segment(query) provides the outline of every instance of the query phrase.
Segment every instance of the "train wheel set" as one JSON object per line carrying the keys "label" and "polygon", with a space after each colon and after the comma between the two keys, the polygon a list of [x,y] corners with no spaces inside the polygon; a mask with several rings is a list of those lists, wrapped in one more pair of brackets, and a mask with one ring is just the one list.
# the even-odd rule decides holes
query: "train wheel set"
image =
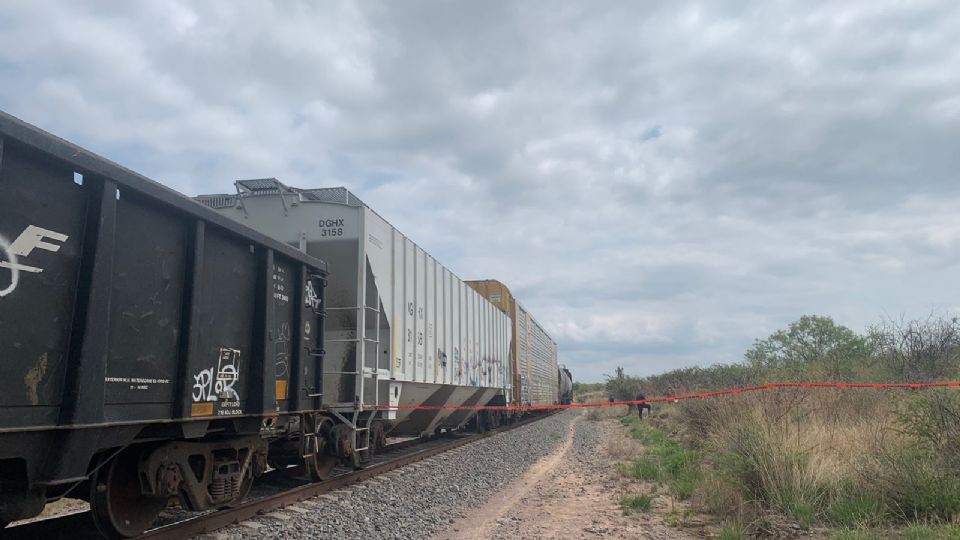
{"label": "train wheel set", "polygon": [[90,482],[91,489],[89,499],[94,524],[103,535],[111,538],[135,536],[148,528],[167,505],[168,499],[162,496],[145,495],[141,492],[138,465],[141,453],[134,447],[124,450],[96,472]]}
{"label": "train wheel set", "polygon": [[500,281],[462,281],[344,188],[296,189],[271,179],[237,181],[237,193],[189,198],[0,111],[0,355],[6,366],[0,385],[0,525],[37,516],[47,503],[63,497],[87,499],[96,528],[107,538],[132,538],[151,526],[172,500],[191,512],[236,507],[266,470],[296,467],[316,482],[329,478],[336,467],[361,468],[386,447],[387,436],[410,438],[465,429],[489,430],[518,420],[513,413],[474,407],[569,403],[571,374],[558,366],[556,343]]}

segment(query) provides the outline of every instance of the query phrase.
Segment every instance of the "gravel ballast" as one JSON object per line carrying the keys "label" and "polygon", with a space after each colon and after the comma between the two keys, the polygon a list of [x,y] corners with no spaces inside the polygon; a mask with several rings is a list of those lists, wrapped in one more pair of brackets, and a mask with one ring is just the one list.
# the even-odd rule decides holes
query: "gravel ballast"
{"label": "gravel ballast", "polygon": [[567,411],[507,432],[495,435],[330,494],[320,496],[220,531],[213,537],[235,539],[271,538],[294,539],[319,538],[405,539],[425,538],[447,527],[471,508],[479,506],[538,460],[556,449],[566,437],[568,427],[577,412]]}
{"label": "gravel ballast", "polygon": [[604,475],[610,472],[611,466],[608,458],[602,454],[601,448],[610,435],[605,431],[603,422],[597,421],[581,420],[575,427],[574,440],[570,450],[574,462],[584,471]]}

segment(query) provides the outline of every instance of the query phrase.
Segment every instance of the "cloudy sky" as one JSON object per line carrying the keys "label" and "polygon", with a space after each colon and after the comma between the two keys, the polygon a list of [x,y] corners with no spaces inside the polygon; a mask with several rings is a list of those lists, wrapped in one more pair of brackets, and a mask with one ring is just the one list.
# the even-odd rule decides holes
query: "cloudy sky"
{"label": "cloudy sky", "polygon": [[496,277],[507,283],[561,343],[561,358],[582,381],[600,380],[618,364],[641,376],[678,366],[737,361],[751,342],[805,314],[826,314],[859,331],[885,314],[914,316],[960,307],[960,181],[960,4],[954,1],[833,1],[583,2],[176,2],[5,2],[0,5],[0,108],[189,194],[231,191],[235,179],[271,176],[298,187],[347,186],[463,278]]}

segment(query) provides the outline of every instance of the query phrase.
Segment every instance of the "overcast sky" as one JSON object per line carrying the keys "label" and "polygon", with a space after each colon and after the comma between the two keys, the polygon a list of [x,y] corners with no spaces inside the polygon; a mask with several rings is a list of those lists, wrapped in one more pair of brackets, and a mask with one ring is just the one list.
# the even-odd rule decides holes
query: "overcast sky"
{"label": "overcast sky", "polygon": [[236,178],[273,177],[297,187],[346,186],[464,279],[495,277],[506,282],[557,339],[565,362],[580,380],[597,381],[619,364],[638,376],[681,366],[738,361],[751,342],[806,314],[826,314],[860,332],[885,314],[914,316],[960,307],[960,219],[960,3],[947,1],[565,2],[185,2],[3,2],[0,6],[0,108],[188,194],[232,191]]}

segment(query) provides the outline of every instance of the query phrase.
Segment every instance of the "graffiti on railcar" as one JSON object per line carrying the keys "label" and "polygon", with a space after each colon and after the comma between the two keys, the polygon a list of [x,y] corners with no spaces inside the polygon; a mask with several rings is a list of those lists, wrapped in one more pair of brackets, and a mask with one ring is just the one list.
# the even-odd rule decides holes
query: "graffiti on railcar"
{"label": "graffiti on railcar", "polygon": [[221,348],[219,357],[215,388],[218,396],[223,400],[238,401],[240,397],[233,386],[239,381],[240,373],[240,349]]}
{"label": "graffiti on railcar", "polygon": [[193,376],[195,381],[193,387],[192,398],[194,402],[216,401],[217,397],[213,391],[213,367],[202,370]]}
{"label": "graffiti on railcar", "polygon": [[482,358],[481,371],[482,379],[487,386],[492,386],[495,372],[495,368],[498,364],[498,358],[491,356],[486,356]]}
{"label": "graffiti on railcar", "polygon": [[291,332],[288,323],[283,322],[276,332],[276,337],[274,341],[275,347],[275,375],[277,378],[286,376],[288,372],[289,352],[289,344],[291,340]]}
{"label": "graffiti on railcar", "polygon": [[438,347],[436,355],[437,360],[438,360],[436,364],[437,368],[437,378],[442,378],[442,380],[446,381],[447,369],[447,356],[446,352],[442,349]]}
{"label": "graffiti on railcar", "polygon": [[19,272],[39,273],[43,272],[43,268],[19,263],[18,257],[28,257],[34,249],[40,249],[52,252],[58,252],[62,246],[45,240],[52,240],[63,243],[70,239],[67,235],[29,224],[24,231],[10,244],[5,237],[0,236],[0,268],[7,268],[10,272],[10,281],[5,288],[0,289],[0,298],[15,292],[19,283]]}
{"label": "graffiti on railcar", "polygon": [[222,347],[219,351],[216,367],[212,366],[202,370],[195,374],[191,397],[194,403],[207,402],[220,402],[220,409],[217,414],[222,415],[240,414],[240,397],[235,386],[240,378],[240,366],[241,350]]}
{"label": "graffiti on railcar", "polygon": [[315,311],[319,310],[321,306],[320,298],[315,289],[312,280],[307,280],[305,290],[304,300],[305,306],[310,308]]}
{"label": "graffiti on railcar", "polygon": [[463,365],[462,358],[459,347],[454,347],[453,352],[453,364],[458,368],[456,373],[457,379],[455,382],[459,383],[462,379],[463,371]]}

